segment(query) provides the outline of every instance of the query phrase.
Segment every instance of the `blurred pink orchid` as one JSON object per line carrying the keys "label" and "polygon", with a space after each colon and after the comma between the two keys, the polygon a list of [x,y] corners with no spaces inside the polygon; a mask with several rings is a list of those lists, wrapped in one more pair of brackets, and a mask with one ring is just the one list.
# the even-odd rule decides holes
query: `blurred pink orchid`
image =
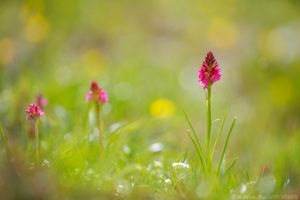
{"label": "blurred pink orchid", "polygon": [[90,90],[89,89],[88,94],[86,96],[86,101],[95,101],[99,103],[99,104],[103,104],[107,102],[108,100],[108,96],[105,90],[100,87],[97,83],[98,82],[94,81],[91,83]]}
{"label": "blurred pink orchid", "polygon": [[27,116],[26,118],[29,120],[35,120],[39,118],[39,117],[44,115],[44,113],[40,107],[34,104],[30,104],[27,108],[26,110]]}

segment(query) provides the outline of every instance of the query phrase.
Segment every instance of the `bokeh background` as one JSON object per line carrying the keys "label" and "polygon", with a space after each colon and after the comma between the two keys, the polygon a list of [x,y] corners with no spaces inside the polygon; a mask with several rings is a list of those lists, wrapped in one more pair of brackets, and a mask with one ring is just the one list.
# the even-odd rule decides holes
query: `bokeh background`
{"label": "bokeh background", "polygon": [[[109,104],[105,105],[102,112],[107,130],[121,123],[131,123],[136,132],[128,145],[137,152],[143,152],[152,143],[159,142],[175,154],[181,155],[185,152],[194,153],[193,148],[186,133],[188,126],[183,114],[184,110],[204,139],[206,114],[205,92],[198,82],[197,73],[207,52],[213,51],[222,71],[222,80],[213,86],[213,119],[221,119],[227,111],[230,119],[237,115],[237,126],[230,141],[228,156],[240,158],[234,170],[238,173],[245,173],[252,179],[258,176],[266,167],[272,175],[268,184],[288,184],[291,191],[297,191],[300,187],[300,89],[300,2],[296,0],[281,0],[265,1],[260,0],[242,1],[237,0],[209,1],[202,0],[178,1],[165,0],[157,1],[143,0],[139,1],[123,0],[118,1],[76,0],[0,0],[0,112],[1,122],[6,131],[25,148],[29,141],[26,134],[25,108],[35,97],[38,93],[42,93],[48,102],[43,130],[45,135],[51,135],[58,140],[50,144],[44,143],[44,151],[54,151],[58,142],[67,140],[82,130],[88,116],[89,105],[84,101],[91,81],[96,80],[109,94]],[[214,122],[214,135],[220,122]]]}

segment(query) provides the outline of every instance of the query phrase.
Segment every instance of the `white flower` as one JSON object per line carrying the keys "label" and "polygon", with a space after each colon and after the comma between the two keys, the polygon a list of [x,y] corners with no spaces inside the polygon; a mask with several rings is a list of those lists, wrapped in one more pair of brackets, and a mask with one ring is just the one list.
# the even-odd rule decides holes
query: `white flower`
{"label": "white flower", "polygon": [[164,145],[161,143],[154,143],[149,146],[149,151],[153,152],[156,153],[154,152],[159,152],[163,150],[164,149]]}
{"label": "white flower", "polygon": [[167,178],[166,180],[165,178],[165,183],[171,183],[171,180]]}
{"label": "white flower", "polygon": [[184,162],[173,162],[172,165],[175,169],[175,167],[180,167],[189,169],[190,167],[188,163]]}

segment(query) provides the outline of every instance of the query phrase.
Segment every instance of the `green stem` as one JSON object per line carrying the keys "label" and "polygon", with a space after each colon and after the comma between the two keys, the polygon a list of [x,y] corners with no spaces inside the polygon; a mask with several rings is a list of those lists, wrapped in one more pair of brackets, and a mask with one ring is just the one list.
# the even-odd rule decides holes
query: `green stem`
{"label": "green stem", "polygon": [[35,123],[35,143],[36,157],[36,166],[38,166],[39,160],[39,137],[38,124],[38,120],[36,120]]}
{"label": "green stem", "polygon": [[207,102],[207,108],[208,106],[207,113],[207,142],[206,147],[207,159],[208,169],[210,172],[211,166],[211,159],[210,154],[211,132],[211,85],[208,85]]}
{"label": "green stem", "polygon": [[238,159],[236,157],[227,168],[224,173],[224,177],[228,172],[229,174],[229,171],[233,168],[236,163]]}
{"label": "green stem", "polygon": [[98,102],[96,102],[96,110],[95,108],[96,116],[96,120],[97,126],[99,133],[99,141],[100,153],[104,152],[103,151],[103,133],[101,124],[100,113],[100,106]]}

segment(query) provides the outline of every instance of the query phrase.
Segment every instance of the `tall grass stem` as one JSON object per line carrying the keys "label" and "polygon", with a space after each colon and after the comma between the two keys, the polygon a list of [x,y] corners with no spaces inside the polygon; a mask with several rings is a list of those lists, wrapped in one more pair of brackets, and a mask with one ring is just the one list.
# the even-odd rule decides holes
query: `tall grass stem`
{"label": "tall grass stem", "polygon": [[96,116],[96,122],[99,133],[99,142],[100,154],[102,153],[104,149],[103,148],[103,133],[101,120],[100,115],[100,106],[98,102],[95,102],[96,106],[95,104],[96,108],[95,109],[96,114],[95,112]]}

